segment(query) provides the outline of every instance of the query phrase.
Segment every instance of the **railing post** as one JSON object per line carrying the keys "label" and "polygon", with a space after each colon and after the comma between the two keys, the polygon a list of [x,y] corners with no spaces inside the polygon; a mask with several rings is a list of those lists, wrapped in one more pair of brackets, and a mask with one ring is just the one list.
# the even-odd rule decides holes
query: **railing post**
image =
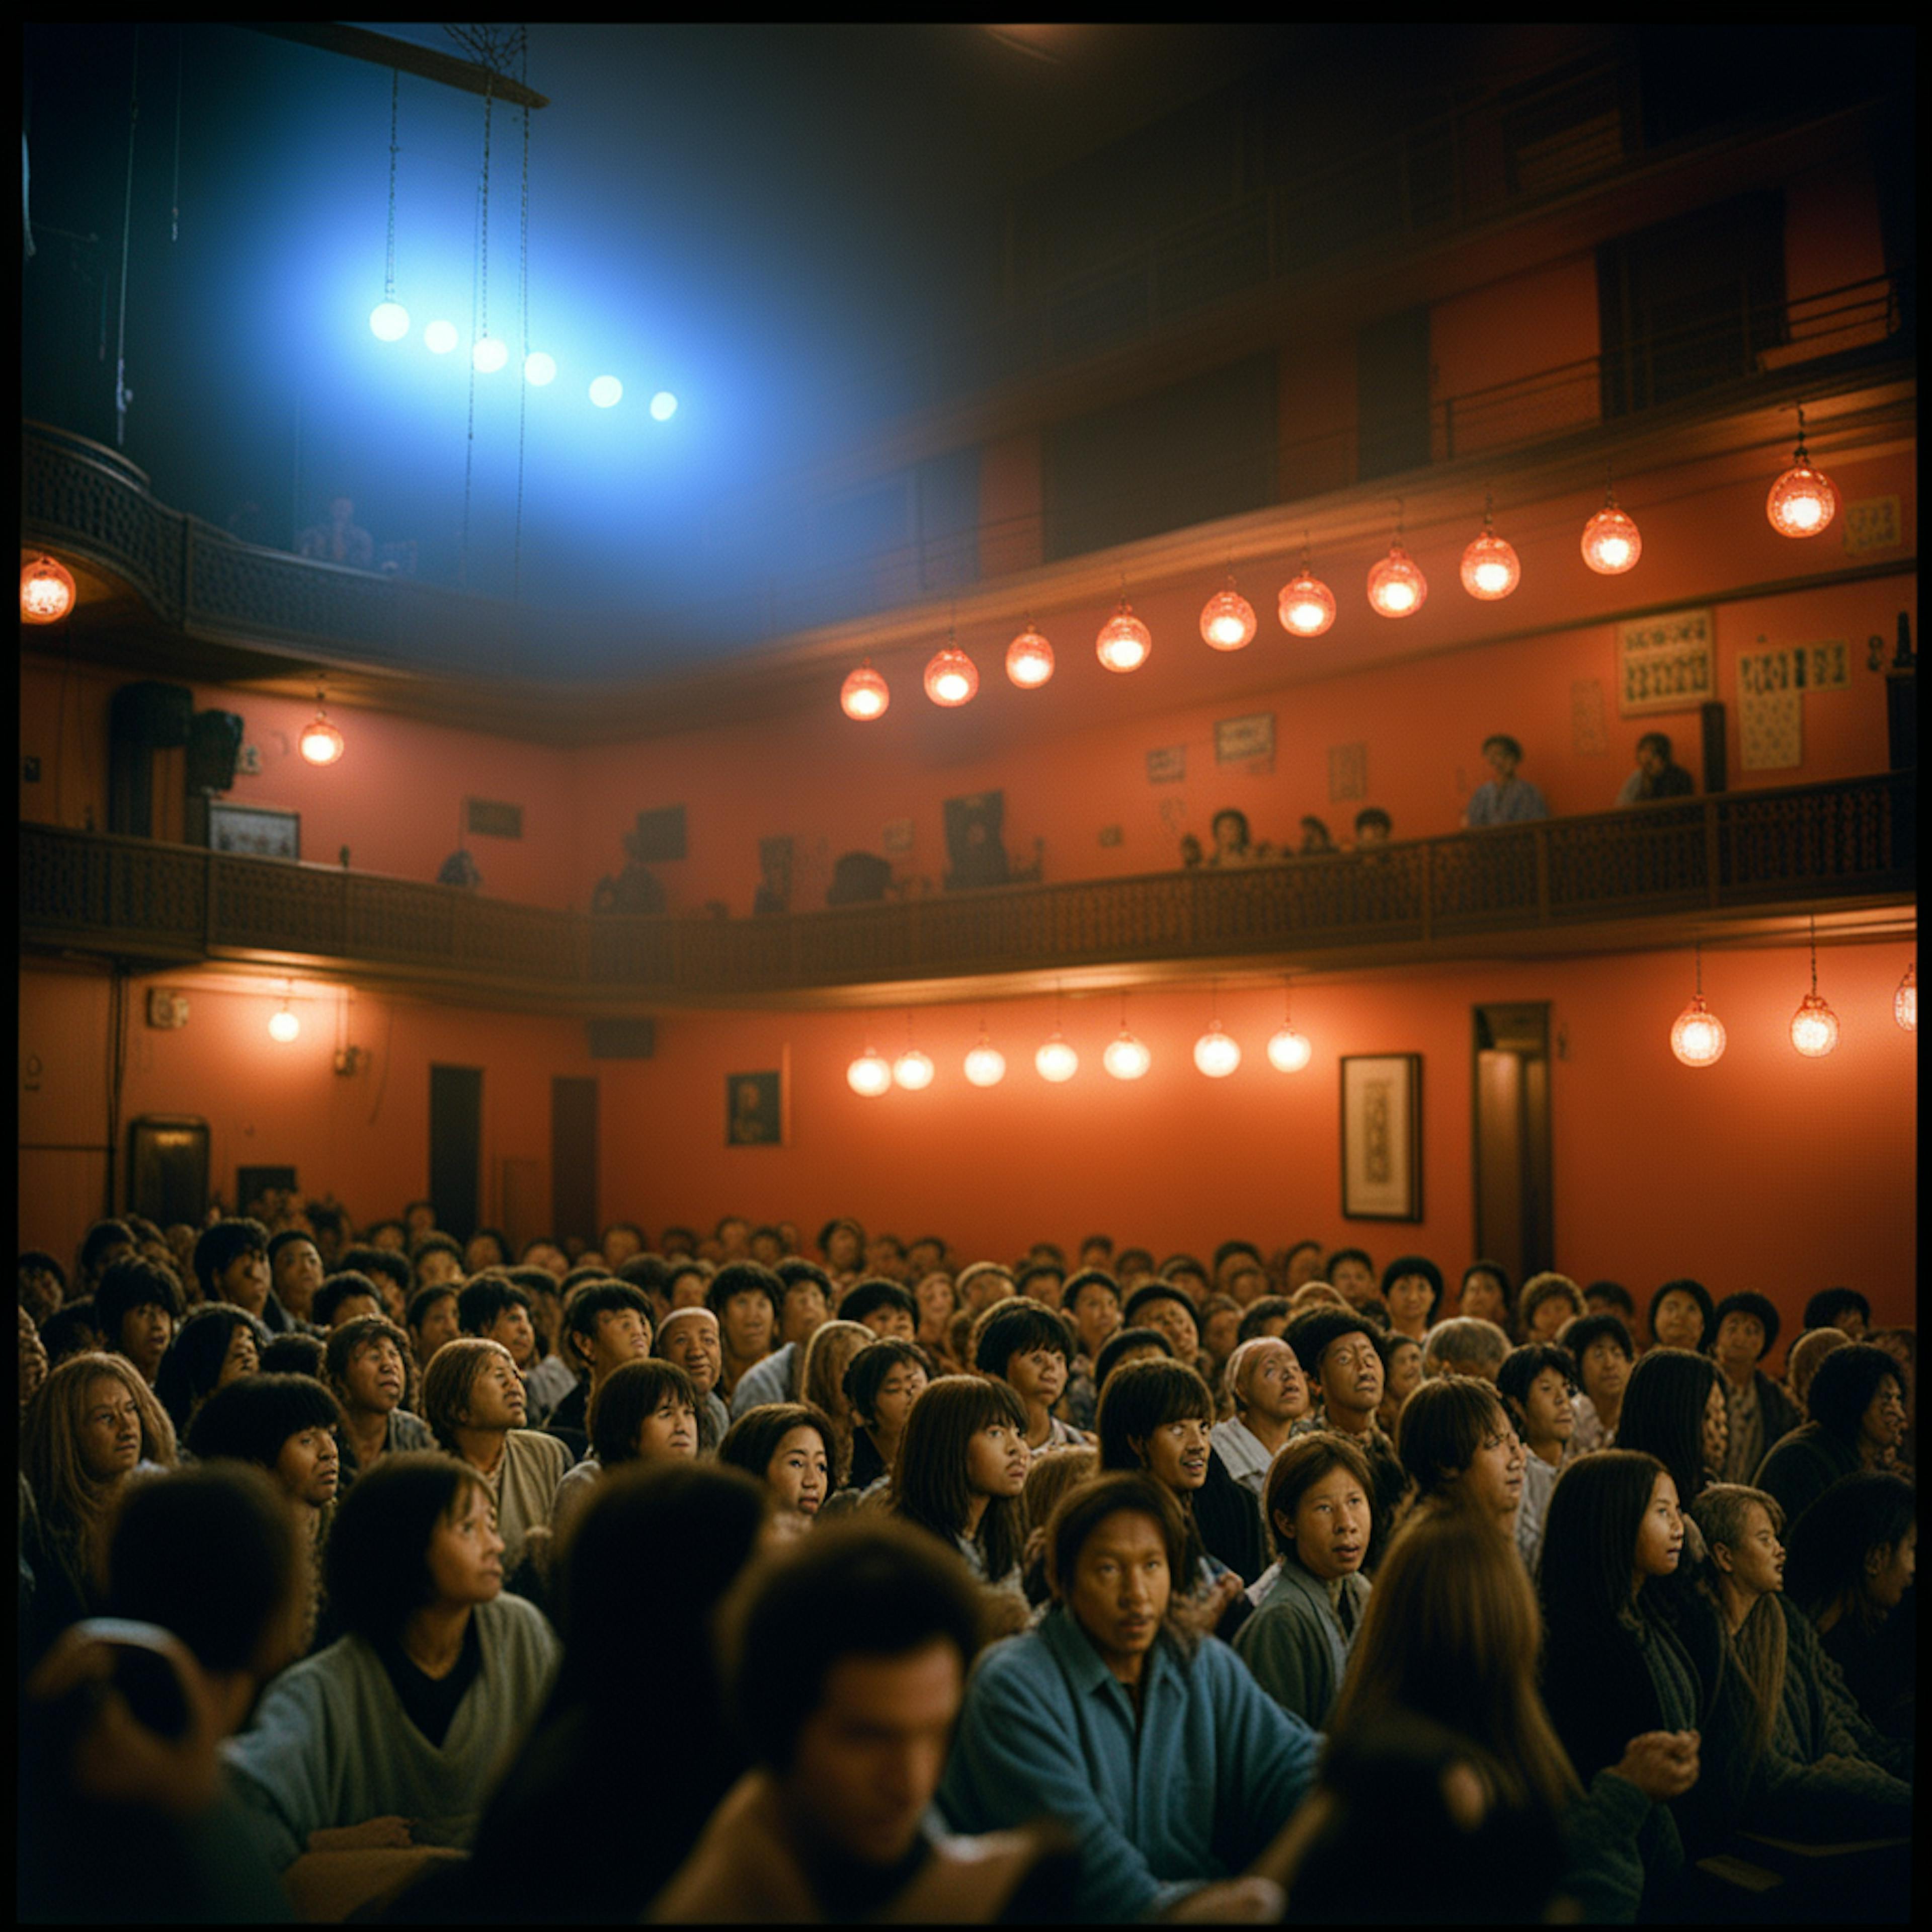
{"label": "railing post", "polygon": [[1420,846],[1421,864],[1421,938],[1425,944],[1431,942],[1432,936],[1433,860],[1436,842],[1430,839]]}
{"label": "railing post", "polygon": [[1550,858],[1547,823],[1538,823],[1534,830],[1537,917],[1539,926],[1546,926],[1550,920]]}
{"label": "railing post", "polygon": [[212,848],[202,854],[202,884],[204,904],[203,936],[204,957],[213,957],[216,926],[215,854]]}
{"label": "railing post", "polygon": [[1705,819],[1705,860],[1706,872],[1706,903],[1714,909],[1719,904],[1721,872],[1721,839],[1718,814],[1722,794],[1706,794],[1702,801]]}

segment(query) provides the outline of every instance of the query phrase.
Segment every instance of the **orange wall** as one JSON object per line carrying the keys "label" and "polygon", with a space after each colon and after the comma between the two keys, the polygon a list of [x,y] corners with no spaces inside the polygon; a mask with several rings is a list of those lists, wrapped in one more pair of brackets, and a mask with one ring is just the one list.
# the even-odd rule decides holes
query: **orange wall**
{"label": "orange wall", "polygon": [[[503,1160],[548,1160],[548,1076],[596,1073],[604,1124],[600,1185],[604,1215],[706,1225],[728,1210],[817,1226],[838,1212],[910,1236],[937,1230],[964,1255],[1012,1256],[1040,1236],[1070,1244],[1096,1228],[1163,1252],[1241,1234],[1272,1246],[1304,1236],[1365,1246],[1379,1262],[1412,1250],[1457,1268],[1472,1254],[1471,1006],[1479,1002],[1549,1000],[1559,1056],[1552,1070],[1557,1265],[1582,1280],[1608,1275],[1643,1293],[1672,1274],[1694,1274],[1719,1294],[1748,1286],[1769,1293],[1792,1318],[1810,1292],[1844,1280],[1868,1292],[1882,1319],[1911,1320],[1916,1270],[1916,1042],[1894,1026],[1889,1003],[1912,949],[1893,944],[1827,947],[1820,982],[1844,1024],[1840,1051],[1820,1063],[1800,1060],[1785,1033],[1808,972],[1802,950],[1718,951],[1706,958],[1705,990],[1730,1032],[1725,1060],[1694,1073],[1671,1058],[1667,1030],[1690,995],[1689,960],[1678,952],[1369,973],[1300,987],[1294,1010],[1316,1054],[1302,1075],[1276,1075],[1261,1051],[1282,1010],[1276,993],[1225,992],[1219,1015],[1246,1054],[1234,1076],[1211,1083],[1194,1071],[1189,1048],[1210,1016],[1199,988],[1134,994],[1127,1018],[1156,1058],[1142,1082],[1118,1088],[1100,1071],[1099,1054],[1120,1022],[1116,998],[1068,1001],[1065,1031],[1083,1060],[1073,1082],[1050,1088],[1030,1065],[1053,1019],[1044,1001],[992,1006],[987,1019],[1010,1070],[999,1088],[972,1090],[958,1070],[980,1022],[975,1006],[921,1011],[911,1030],[940,1067],[928,1091],[862,1101],[844,1084],[844,1066],[871,1040],[892,1052],[906,1033],[901,1016],[800,1012],[667,1016],[649,1062],[589,1062],[580,1025],[357,997],[350,1032],[376,1055],[374,1072],[346,1080],[330,1071],[333,1006],[320,1002],[292,1048],[268,1042],[272,988],[238,994],[190,986],[188,1027],[166,1034],[145,1028],[137,983],[124,1113],[190,1112],[210,1120],[218,1184],[230,1190],[238,1163],[294,1163],[305,1188],[333,1190],[362,1219],[397,1210],[426,1180],[428,1066],[434,1060],[484,1067],[484,1201],[495,1214]],[[1338,1055],[1392,1051],[1424,1054],[1425,1220],[1419,1226],[1343,1222],[1339,1211]],[[22,1097],[23,1142],[99,1142],[103,1135],[104,986],[34,970],[22,982],[22,1051],[40,1058],[41,1091]],[[21,1240],[67,1252],[98,1209],[98,1156],[22,1154]],[[790,1138],[784,1148],[729,1149],[723,1143],[726,1076],[787,1066]]]}

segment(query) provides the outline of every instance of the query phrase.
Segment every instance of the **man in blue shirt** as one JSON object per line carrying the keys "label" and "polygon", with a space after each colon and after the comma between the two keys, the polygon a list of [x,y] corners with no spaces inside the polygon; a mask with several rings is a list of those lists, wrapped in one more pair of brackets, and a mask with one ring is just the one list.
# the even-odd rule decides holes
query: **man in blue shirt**
{"label": "man in blue shirt", "polygon": [[1530,782],[1517,778],[1515,773],[1523,755],[1520,743],[1508,734],[1494,734],[1484,741],[1482,754],[1494,776],[1473,793],[1464,817],[1464,825],[1471,829],[1541,820],[1550,816],[1548,805],[1539,788]]}
{"label": "man in blue shirt", "polygon": [[1078,1486],[1058,1507],[1048,1532],[1048,1568],[1055,1602],[1039,1628],[993,1646],[976,1664],[938,1799],[954,1828],[976,1832],[1051,1816],[1075,1836],[1082,1858],[1072,1916],[1100,1923],[1139,1918],[1186,1903],[1187,1916],[1246,1921],[1280,1916],[1282,1894],[1270,1879],[1235,1877],[1260,1858],[1312,1784],[1320,1738],[1263,1693],[1232,1651],[1214,1638],[1187,1642],[1167,1620],[1173,1577],[1183,1571],[1186,1529],[1168,1491],[1142,1475],[1115,1473]]}

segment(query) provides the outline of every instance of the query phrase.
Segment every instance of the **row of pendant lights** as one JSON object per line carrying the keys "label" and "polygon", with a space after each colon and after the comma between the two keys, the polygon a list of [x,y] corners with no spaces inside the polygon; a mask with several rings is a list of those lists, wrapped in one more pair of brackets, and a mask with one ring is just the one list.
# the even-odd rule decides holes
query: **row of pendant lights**
{"label": "row of pendant lights", "polygon": [[[1692,1001],[1673,1024],[1670,1034],[1671,1050],[1683,1064],[1696,1069],[1714,1065],[1725,1052],[1728,1038],[1721,1020],[1708,1007],[1701,989],[1701,950],[1697,954],[1696,991]],[[1814,920],[1812,930],[1810,987],[1792,1017],[1789,1029],[1792,1046],[1801,1056],[1816,1059],[1829,1055],[1839,1043],[1840,1029],[1838,1017],[1818,992]],[[1916,965],[1909,964],[1892,1000],[1893,1017],[1899,1027],[1907,1033],[1916,1032]]]}
{"label": "row of pendant lights", "polygon": [[[896,1085],[910,1091],[922,1091],[934,1082],[937,1069],[932,1058],[910,1042],[905,1051],[890,1061],[869,1042],[846,1070],[849,1086],[862,1097],[880,1097]],[[1243,1058],[1241,1047],[1214,1017],[1193,1046],[1193,1059],[1198,1071],[1209,1078],[1224,1078],[1237,1070]],[[1123,1082],[1138,1080],[1152,1066],[1151,1050],[1127,1028],[1124,1008],[1122,1027],[1101,1054],[1107,1074]],[[1052,1033],[1034,1054],[1036,1072],[1050,1084],[1062,1084],[1078,1073],[1081,1059],[1057,1019]],[[1312,1042],[1294,1028],[1286,1006],[1283,1024],[1266,1042],[1267,1059],[1276,1070],[1292,1073],[1307,1067],[1313,1053]],[[982,1088],[998,1085],[1005,1077],[1008,1061],[992,1042],[982,1023],[977,1044],[964,1056],[962,1069],[968,1083]]]}
{"label": "row of pendant lights", "polygon": [[[1802,407],[1794,464],[1774,482],[1767,500],[1767,518],[1779,534],[1796,539],[1821,534],[1835,518],[1838,494],[1830,480],[1812,466],[1804,445]],[[1465,548],[1459,574],[1466,592],[1480,602],[1498,602],[1511,595],[1521,581],[1521,562],[1511,544],[1495,532],[1492,501],[1486,496],[1482,531]],[[1580,540],[1583,561],[1600,575],[1622,575],[1635,567],[1642,554],[1642,534],[1609,485],[1604,506],[1587,520]],[[1390,550],[1368,572],[1365,591],[1372,610],[1397,620],[1418,612],[1428,597],[1428,579],[1402,544],[1400,517]],[[1285,632],[1304,639],[1322,636],[1335,622],[1338,606],[1332,590],[1314,574],[1306,544],[1302,568],[1278,592],[1277,617]],[[1200,615],[1200,633],[1209,647],[1226,652],[1245,648],[1258,634],[1257,614],[1231,575],[1226,586],[1208,599]],[[1124,596],[1096,636],[1096,654],[1104,668],[1122,674],[1138,669],[1151,654],[1153,636]],[[977,667],[949,631],[947,644],[928,662],[922,681],[927,698],[944,709],[969,703],[980,688]],[[1004,663],[1009,680],[1022,690],[1036,690],[1051,680],[1056,668],[1053,648],[1029,620],[1008,647]],[[846,716],[863,723],[882,717],[891,702],[886,679],[866,661],[845,679],[839,698]]]}

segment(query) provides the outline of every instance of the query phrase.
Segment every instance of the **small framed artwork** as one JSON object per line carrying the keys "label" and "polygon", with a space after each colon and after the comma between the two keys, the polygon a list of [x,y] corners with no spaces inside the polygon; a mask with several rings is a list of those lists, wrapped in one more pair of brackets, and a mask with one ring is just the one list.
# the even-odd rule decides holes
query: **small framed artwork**
{"label": "small framed artwork", "polygon": [[783,1080],[780,1070],[728,1074],[726,1144],[730,1147],[782,1145],[783,1142]]}
{"label": "small framed artwork", "polygon": [[296,812],[260,807],[238,806],[211,800],[206,806],[207,844],[212,851],[296,860],[300,859],[300,818]]}
{"label": "small framed artwork", "polygon": [[1341,1060],[1342,1213],[1344,1219],[1418,1222],[1422,1220],[1421,1056],[1413,1053],[1369,1056],[1343,1056]]}

